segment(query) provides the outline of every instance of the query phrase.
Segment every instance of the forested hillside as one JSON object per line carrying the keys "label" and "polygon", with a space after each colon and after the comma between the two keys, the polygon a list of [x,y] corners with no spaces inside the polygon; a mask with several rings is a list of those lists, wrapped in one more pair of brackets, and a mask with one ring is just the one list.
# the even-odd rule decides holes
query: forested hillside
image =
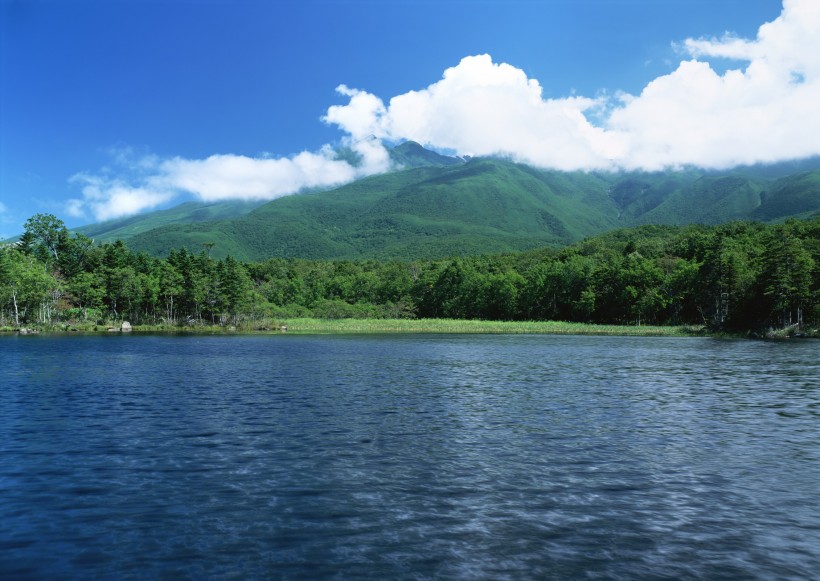
{"label": "forested hillside", "polygon": [[820,219],[792,220],[776,225],[740,222],[717,226],[644,226],[610,232],[558,250],[545,248],[525,252],[409,261],[337,261],[278,258],[250,262],[210,257],[206,248],[197,253],[175,248],[163,259],[132,251],[121,241],[96,245],[84,235],[71,235],[56,217],[39,215],[29,220],[20,244],[0,248],[0,326],[47,325],[104,325],[124,319],[136,324],[161,323],[169,325],[232,324],[262,327],[287,317],[464,318],[495,320],[552,320],[630,324],[693,324],[716,330],[750,331],[774,327],[816,328],[820,322]]}
{"label": "forested hillside", "polygon": [[227,201],[214,203],[194,202],[187,202],[172,208],[104,222],[76,228],[74,231],[101,242],[113,242],[117,240],[127,240],[142,233],[170,224],[190,224],[233,219],[246,214],[265,202]]}
{"label": "forested hillside", "polygon": [[214,256],[232,255],[247,260],[260,260],[271,256],[334,259],[412,259],[522,250],[547,245],[559,246],[617,226],[617,210],[607,196],[608,183],[590,174],[579,173],[549,176],[525,166],[497,160],[479,159],[447,167],[423,166],[362,179],[332,191],[279,198],[236,220],[188,225],[171,225],[146,232],[128,240],[129,247],[162,257],[171,248],[185,247],[196,253],[203,243],[214,243]]}
{"label": "forested hillside", "polygon": [[467,160],[442,155],[407,141],[390,151],[398,171],[368,177],[330,191],[306,192],[255,205],[241,202],[193,203],[112,222],[84,227],[76,231],[102,242],[125,241],[131,249],[164,258],[172,248],[184,248],[196,254],[206,246],[214,257],[256,261],[273,258],[414,260],[521,251],[546,246],[558,248],[613,229],[645,224],[720,224],[735,220],[778,222],[791,217],[808,218],[820,213],[820,159],[811,159],[797,163],[741,168],[716,173],[693,169],[663,172],[603,173],[547,171],[499,159],[479,158]]}

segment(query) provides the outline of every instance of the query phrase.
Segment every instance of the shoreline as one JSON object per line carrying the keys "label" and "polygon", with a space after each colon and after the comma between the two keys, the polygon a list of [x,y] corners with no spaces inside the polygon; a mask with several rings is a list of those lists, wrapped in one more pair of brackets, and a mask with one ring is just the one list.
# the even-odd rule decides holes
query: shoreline
{"label": "shoreline", "polygon": [[651,326],[605,325],[552,321],[498,321],[435,319],[328,319],[295,318],[279,320],[275,322],[243,323],[238,326],[202,325],[191,326],[171,325],[132,325],[129,330],[121,330],[119,325],[64,325],[49,328],[35,327],[24,329],[7,328],[0,330],[0,334],[82,335],[92,334],[224,334],[228,335],[279,334],[313,335],[326,334],[535,334],[558,335],[627,336],[679,337],[692,336],[714,336],[700,327],[690,325],[674,326]]}
{"label": "shoreline", "polygon": [[336,319],[291,318],[272,321],[243,322],[238,325],[180,325],[176,324],[130,325],[124,331],[119,322],[105,325],[78,325],[64,324],[47,327],[39,326],[18,329],[10,327],[0,328],[0,335],[139,335],[162,334],[197,335],[263,335],[288,334],[293,335],[370,334],[516,334],[646,337],[701,337],[770,340],[820,338],[820,333],[816,328],[800,332],[793,329],[770,330],[766,332],[714,332],[697,325],[660,326],[642,325],[606,325],[556,321],[497,321],[442,319]]}

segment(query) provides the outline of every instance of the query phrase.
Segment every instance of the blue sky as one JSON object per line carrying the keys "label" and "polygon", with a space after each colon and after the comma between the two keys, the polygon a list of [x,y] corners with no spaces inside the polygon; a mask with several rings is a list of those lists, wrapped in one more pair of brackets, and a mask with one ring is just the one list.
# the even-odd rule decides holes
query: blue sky
{"label": "blue sky", "polygon": [[[755,85],[750,63],[775,63],[788,75],[779,86],[769,82],[748,110],[757,115],[763,104],[788,101],[805,118],[814,106],[807,87],[817,85],[815,48],[802,41],[783,51],[784,38],[803,38],[792,29],[802,25],[804,38],[820,37],[813,0],[693,0],[235,0],[0,0],[0,237],[17,234],[26,218],[38,212],[52,213],[74,226],[197,199],[271,199],[307,187],[328,186],[389,169],[381,148],[411,138],[441,150],[464,154],[503,155],[541,166],[564,169],[655,168],[685,164],[708,165],[701,142],[666,143],[656,128],[667,127],[677,135],[707,118],[688,119],[688,108],[706,94],[712,121],[747,105],[736,100]],[[776,160],[759,148],[716,158],[714,165]],[[355,169],[333,159],[327,148],[351,145],[365,160]],[[820,154],[820,144],[785,148],[781,158]],[[742,133],[750,118],[727,119],[726,135]],[[714,137],[716,152],[732,148],[722,134]],[[758,38],[760,25],[775,22],[770,35]],[[738,135],[737,142],[753,143],[755,136]]]}

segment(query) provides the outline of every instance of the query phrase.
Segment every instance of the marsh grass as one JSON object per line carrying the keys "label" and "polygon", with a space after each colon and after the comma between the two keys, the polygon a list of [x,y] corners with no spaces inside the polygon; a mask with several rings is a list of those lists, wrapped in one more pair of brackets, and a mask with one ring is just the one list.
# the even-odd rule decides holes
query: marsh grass
{"label": "marsh grass", "polygon": [[630,326],[600,325],[554,321],[493,321],[438,319],[346,319],[330,320],[306,318],[284,320],[281,324],[287,326],[287,333],[308,334],[340,334],[397,333],[506,334],[547,334],[637,336],[689,336],[702,334],[701,328],[688,326]]}
{"label": "marsh grass", "polygon": [[[676,337],[702,335],[706,334],[701,326],[648,326],[602,325],[555,321],[499,321],[436,319],[343,319],[287,318],[289,319],[242,322],[236,326],[202,325],[175,325],[167,324],[135,325],[132,332],[136,334],[145,333],[224,334],[382,334],[399,333],[482,334],[543,334],[566,335],[639,336],[659,336]],[[44,333],[99,333],[120,332],[118,322],[105,325],[90,324],[41,326],[36,329]],[[15,332],[13,328],[0,328],[0,332]]]}

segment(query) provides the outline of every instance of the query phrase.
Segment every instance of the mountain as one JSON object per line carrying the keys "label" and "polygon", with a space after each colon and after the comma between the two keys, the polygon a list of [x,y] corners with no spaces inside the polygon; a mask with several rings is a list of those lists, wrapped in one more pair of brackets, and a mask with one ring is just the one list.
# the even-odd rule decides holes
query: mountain
{"label": "mountain", "polygon": [[609,183],[600,177],[585,173],[542,172],[526,166],[496,159],[475,159],[455,165],[418,167],[366,178],[331,191],[291,196],[274,200],[237,219],[211,223],[165,226],[130,238],[129,247],[158,255],[182,244],[196,251],[205,243],[214,243],[214,256],[227,252],[241,259],[256,260],[271,256],[318,258],[425,258],[493,252],[508,252],[548,245],[564,245],[588,235],[618,227],[618,208],[607,194]]}
{"label": "mountain", "polygon": [[691,223],[714,224],[735,220],[747,219],[750,215],[761,203],[761,192],[764,186],[762,181],[739,175],[695,175],[687,174],[673,174],[663,180],[662,187],[656,189],[650,188],[644,196],[644,200],[658,200],[657,206],[647,207],[645,211],[632,216],[632,224],[678,224]]}
{"label": "mountain", "polygon": [[802,172],[776,180],[761,196],[761,204],[750,214],[753,219],[761,221],[774,221],[794,216],[801,217],[809,217],[820,212],[820,171],[813,171],[809,172]]}
{"label": "mountain", "polygon": [[233,219],[248,213],[266,202],[227,201],[218,203],[187,202],[171,208],[80,227],[72,230],[77,233],[83,234],[99,242],[112,242],[118,239],[126,240],[147,231],[170,224],[186,224]]}
{"label": "mountain", "polygon": [[561,246],[616,228],[645,224],[713,224],[742,219],[773,221],[820,212],[820,159],[794,166],[740,168],[730,172],[698,171],[610,173],[549,171],[499,159],[483,158],[465,159],[440,155],[410,141],[392,149],[391,158],[402,169],[386,174],[371,176],[330,191],[304,193],[280,198],[234,215],[195,221],[201,209],[137,217],[119,229],[131,248],[163,256],[172,248],[186,247],[197,253],[206,245],[213,245],[212,256],[230,255],[243,260],[260,260],[270,257],[291,257],[345,259],[409,259],[517,251],[544,246]]}
{"label": "mountain", "polygon": [[421,167],[448,167],[462,164],[465,160],[458,157],[445,156],[432,151],[425,148],[416,142],[412,141],[407,141],[391,149],[390,156],[394,163],[403,169]]}

